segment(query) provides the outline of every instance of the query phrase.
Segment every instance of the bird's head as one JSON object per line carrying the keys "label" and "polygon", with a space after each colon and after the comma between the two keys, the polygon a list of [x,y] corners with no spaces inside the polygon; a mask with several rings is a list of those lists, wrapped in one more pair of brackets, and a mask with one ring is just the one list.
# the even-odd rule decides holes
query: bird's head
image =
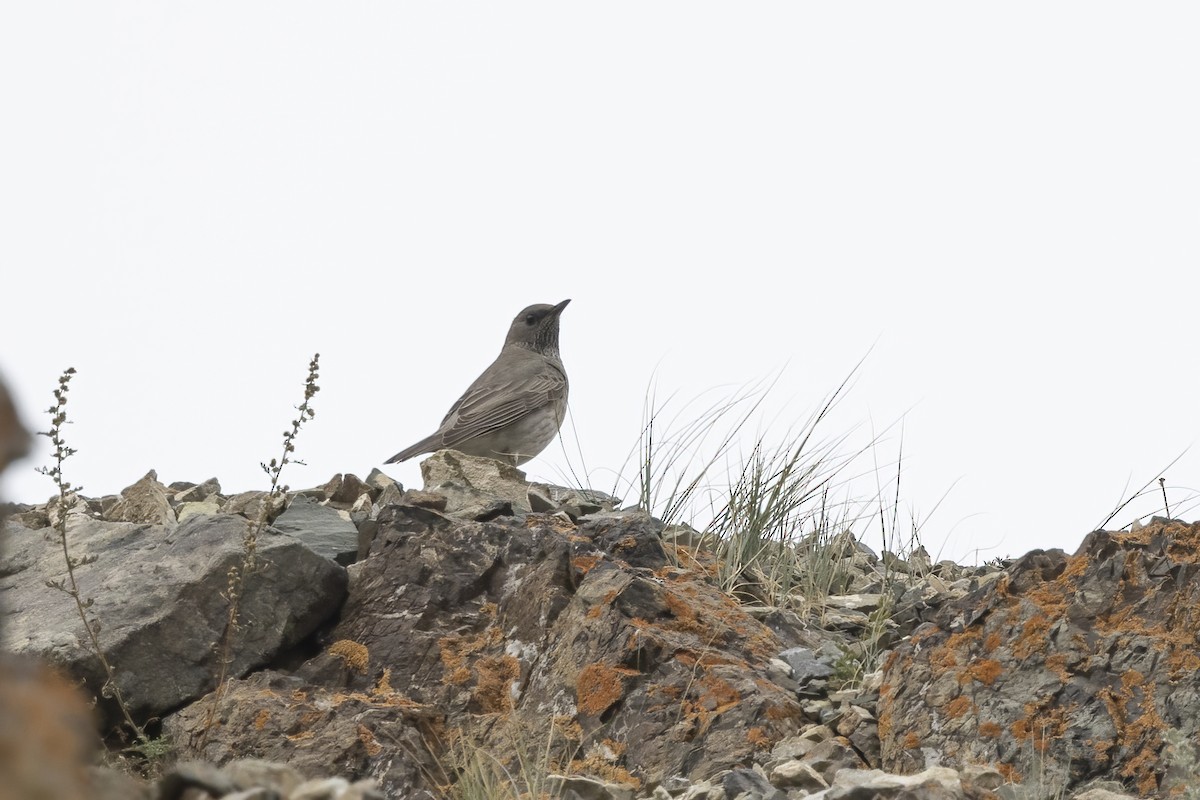
{"label": "bird's head", "polygon": [[515,345],[548,355],[558,356],[559,316],[571,300],[567,299],[555,305],[543,304],[535,304],[524,309],[514,318],[506,339],[505,346]]}

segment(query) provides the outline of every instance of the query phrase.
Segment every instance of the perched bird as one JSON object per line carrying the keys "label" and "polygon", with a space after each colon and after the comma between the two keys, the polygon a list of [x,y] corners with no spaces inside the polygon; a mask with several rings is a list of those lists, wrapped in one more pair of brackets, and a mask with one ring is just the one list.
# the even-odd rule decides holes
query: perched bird
{"label": "perched bird", "polygon": [[500,354],[453,405],[436,432],[389,458],[386,463],[401,462],[417,455],[444,449],[453,449],[469,455],[488,457],[517,465],[525,463],[542,451],[557,435],[565,413],[568,394],[568,380],[559,354],[559,318],[570,299],[556,305],[536,304],[523,309],[512,322]]}

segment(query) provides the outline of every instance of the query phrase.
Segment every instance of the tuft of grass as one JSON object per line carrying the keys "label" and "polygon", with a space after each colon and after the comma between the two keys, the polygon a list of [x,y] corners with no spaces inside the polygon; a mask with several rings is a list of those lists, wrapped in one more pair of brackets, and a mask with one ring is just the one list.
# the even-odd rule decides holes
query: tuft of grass
{"label": "tuft of grass", "polygon": [[101,696],[115,701],[129,730],[143,747],[150,742],[143,728],[134,721],[127,702],[117,681],[115,668],[106,656],[100,642],[102,622],[88,611],[94,606],[94,598],[82,596],[76,577],[76,568],[95,562],[96,556],[73,557],[69,548],[68,523],[71,509],[82,487],[76,487],[66,480],[63,466],[77,451],[65,442],[64,428],[69,422],[66,410],[71,379],[77,371],[71,366],[62,373],[54,393],[55,403],[48,410],[51,420],[51,430],[39,433],[50,438],[53,449],[53,466],[41,467],[36,471],[49,477],[55,483],[58,493],[52,504],[53,526],[56,532],[66,568],[66,578],[58,580],[47,580],[46,585],[71,597],[84,627],[90,647],[105,672],[105,680],[100,692]]}
{"label": "tuft of grass", "polygon": [[[1175,501],[1174,518],[1182,518],[1187,513],[1200,506],[1200,491],[1180,486],[1167,486],[1165,474],[1188,453],[1186,449],[1157,472],[1155,478],[1151,478],[1130,494],[1128,484],[1122,492],[1122,498],[1108,515],[1093,530],[1107,530],[1110,523],[1139,500],[1154,495],[1156,483],[1161,494],[1163,508],[1168,519],[1172,518],[1171,504],[1168,499],[1168,489],[1185,493],[1181,499]],[[1157,508],[1146,513],[1135,516],[1129,521],[1117,527],[1119,529],[1142,527],[1142,520],[1155,515]]]}
{"label": "tuft of grass", "polygon": [[841,440],[813,445],[812,437],[831,406],[827,405],[796,434],[786,436],[783,445],[771,450],[760,436],[705,533],[713,538],[720,565],[720,582],[725,591],[736,592],[747,582],[747,572],[754,569],[769,587],[768,593],[778,599],[790,594],[794,565],[784,556],[794,552],[795,534],[812,520],[824,517],[828,509],[830,483],[846,462],[834,455]]}
{"label": "tuft of grass", "polygon": [[[655,385],[650,386],[643,408],[643,425],[637,442],[629,458],[636,458],[637,471],[638,507],[658,517],[665,525],[683,522],[699,492],[707,486],[714,468],[727,456],[741,431],[753,417],[777,380],[777,375],[774,379],[735,390],[729,396],[710,403],[695,415],[690,409],[704,399],[702,395],[683,405],[668,422],[661,418],[675,398],[674,393],[659,404]],[[713,433],[721,430],[715,448],[705,455],[706,445]],[[619,476],[612,493],[618,496],[621,480]],[[623,475],[629,462],[628,458],[619,475]]]}
{"label": "tuft of grass", "polygon": [[556,728],[552,723],[543,741],[534,741],[527,730],[510,725],[507,729],[508,742],[502,753],[469,740],[460,734],[438,761],[446,780],[436,782],[443,784],[441,795],[444,800],[534,800],[555,796],[560,777],[555,761]]}
{"label": "tuft of grass", "polygon": [[296,408],[298,412],[289,429],[283,432],[283,449],[279,458],[260,463],[261,468],[271,479],[269,490],[260,503],[256,519],[249,523],[242,544],[243,555],[241,561],[230,568],[223,597],[229,605],[222,634],[214,648],[217,654],[217,668],[215,696],[208,709],[200,740],[199,749],[203,747],[216,722],[216,714],[228,685],[230,667],[234,659],[234,648],[237,634],[244,625],[241,615],[241,604],[247,580],[258,571],[257,540],[267,523],[270,511],[288,492],[289,487],[280,481],[284,467],[290,463],[304,464],[294,457],[296,439],[303,425],[316,417],[311,402],[320,389],[317,383],[320,357],[318,352],[310,361],[305,386],[303,402]]}

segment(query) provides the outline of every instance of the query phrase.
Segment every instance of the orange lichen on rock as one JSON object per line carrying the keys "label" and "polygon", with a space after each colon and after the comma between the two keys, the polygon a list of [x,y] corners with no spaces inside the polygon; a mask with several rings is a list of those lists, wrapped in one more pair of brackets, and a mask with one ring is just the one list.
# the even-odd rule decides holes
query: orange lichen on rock
{"label": "orange lichen on rock", "polygon": [[576,680],[576,689],[577,707],[580,713],[589,716],[599,716],[623,696],[623,678],[640,674],[636,671],[600,663],[594,663],[582,668]]}
{"label": "orange lichen on rock", "polygon": [[767,704],[764,709],[764,715],[768,720],[777,721],[796,719],[803,717],[803,710],[798,704],[792,703],[787,705]]}
{"label": "orange lichen on rock", "polygon": [[338,657],[346,667],[361,674],[366,672],[369,662],[369,653],[367,648],[362,644],[349,640],[343,639],[331,644],[328,649],[329,654]]}
{"label": "orange lichen on rock", "polygon": [[960,684],[966,684],[973,680],[988,686],[993,685],[1003,671],[1001,663],[993,659],[979,659],[971,662],[959,677]]}
{"label": "orange lichen on rock", "polygon": [[574,570],[580,574],[585,575],[598,563],[602,560],[600,554],[583,554],[575,557],[571,560],[571,564]]}
{"label": "orange lichen on rock", "polygon": [[698,700],[705,709],[715,714],[720,714],[736,705],[742,699],[739,693],[728,681],[709,673],[695,681],[695,686],[700,688]]}
{"label": "orange lichen on rock", "polygon": [[577,774],[593,775],[609,782],[631,787],[636,789],[641,787],[642,781],[630,773],[624,768],[609,762],[595,751],[583,759],[575,759],[570,764],[570,772]]}
{"label": "orange lichen on rock", "polygon": [[371,695],[375,695],[386,696],[394,693],[394,689],[390,686],[391,669],[386,667],[375,685],[371,690]]}
{"label": "orange lichen on rock", "polygon": [[636,549],[638,545],[638,540],[632,536],[626,536],[618,541],[613,547],[614,550],[619,551],[628,551]]}
{"label": "orange lichen on rock", "polygon": [[1059,680],[1065,683],[1070,680],[1071,675],[1066,666],[1067,659],[1067,655],[1063,653],[1054,653],[1045,659],[1045,667],[1052,672],[1055,673]]}
{"label": "orange lichen on rock", "polygon": [[990,738],[996,738],[1003,732],[1003,728],[1000,725],[993,721],[982,722],[978,727],[978,731],[980,735]]}
{"label": "orange lichen on rock", "polygon": [[1069,715],[1075,711],[1076,706],[1064,707],[1056,705],[1053,700],[1047,700],[1040,703],[1034,702],[1026,703],[1024,707],[1025,715],[1011,724],[1009,731],[1017,741],[1029,741],[1038,752],[1044,754],[1052,743],[1063,736],[1068,726]]}
{"label": "orange lichen on rock", "polygon": [[1048,632],[1056,621],[1043,613],[1036,613],[1026,621],[1012,649],[1014,656],[1020,659],[1024,659],[1046,647]]}
{"label": "orange lichen on rock", "polygon": [[479,657],[474,669],[476,681],[473,696],[483,713],[505,713],[512,710],[514,703],[511,690],[520,675],[520,665],[515,657],[506,654],[498,656]]}
{"label": "orange lichen on rock", "polygon": [[669,626],[674,629],[698,635],[708,635],[713,633],[713,627],[711,623],[702,622],[698,614],[693,598],[684,597],[681,591],[672,589],[665,592],[663,599],[674,620]]}
{"label": "orange lichen on rock", "polygon": [[1008,764],[997,764],[996,768],[1007,783],[1014,784],[1020,784],[1023,780],[1024,776],[1012,766]]}
{"label": "orange lichen on rock", "polygon": [[920,737],[914,732],[909,732],[905,737],[902,743],[902,747],[906,749],[917,749],[920,745]]}
{"label": "orange lichen on rock", "polygon": [[1154,774],[1162,744],[1162,735],[1168,728],[1157,709],[1153,694],[1141,690],[1146,678],[1137,671],[1129,670],[1122,674],[1120,697],[1113,688],[1102,689],[1099,694],[1109,712],[1117,733],[1117,745],[1132,755],[1126,758],[1120,773],[1123,777],[1138,781],[1137,788],[1144,793],[1152,792],[1158,787]]}
{"label": "orange lichen on rock", "polygon": [[760,726],[755,726],[748,729],[747,734],[747,740],[758,749],[766,749],[771,746],[772,742],[770,736],[768,736],[764,728]]}
{"label": "orange lichen on rock", "polygon": [[383,749],[376,739],[371,731],[360,723],[357,728],[357,734],[359,739],[363,744],[368,755],[373,757],[379,755]]}
{"label": "orange lichen on rock", "polygon": [[445,672],[442,679],[446,685],[460,685],[467,682],[472,675],[468,667],[468,658],[486,647],[498,645],[502,639],[500,629],[494,626],[490,626],[475,636],[465,636],[458,634],[451,634],[438,640],[439,653]]}
{"label": "orange lichen on rock", "polygon": [[944,709],[944,713],[951,718],[956,718],[961,716],[969,710],[973,708],[973,704],[965,695],[960,695],[948,703]]}
{"label": "orange lichen on rock", "polygon": [[566,740],[574,742],[580,742],[583,738],[583,731],[582,727],[578,721],[571,717],[566,715],[556,715],[553,720],[553,729]]}

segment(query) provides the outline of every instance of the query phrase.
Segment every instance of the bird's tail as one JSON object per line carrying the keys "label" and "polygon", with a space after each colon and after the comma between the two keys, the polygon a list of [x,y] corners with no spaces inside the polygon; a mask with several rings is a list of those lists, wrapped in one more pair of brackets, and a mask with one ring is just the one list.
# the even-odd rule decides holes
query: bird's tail
{"label": "bird's tail", "polygon": [[401,451],[385,461],[384,464],[389,464],[402,462],[420,454],[432,452],[438,449],[442,446],[435,435],[431,435]]}

